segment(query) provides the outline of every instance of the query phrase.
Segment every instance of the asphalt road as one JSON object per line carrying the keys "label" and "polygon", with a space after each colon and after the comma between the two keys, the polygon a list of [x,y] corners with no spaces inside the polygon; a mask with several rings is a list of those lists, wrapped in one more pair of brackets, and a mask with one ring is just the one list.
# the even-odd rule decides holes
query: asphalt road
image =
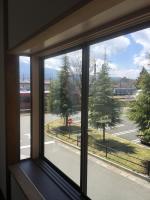
{"label": "asphalt road", "polygon": [[[122,175],[123,172],[118,171],[117,169],[113,168],[99,160],[90,156],[88,158],[88,195],[94,200],[150,200],[150,186],[145,180],[145,187],[142,180],[140,183],[139,179],[136,183],[137,179],[132,177],[133,181],[129,178],[130,174],[126,174]],[[45,145],[45,156],[52,162],[57,166],[66,174],[70,177],[79,185],[80,179],[80,153],[78,150],[68,146],[54,139],[50,139]]]}
{"label": "asphalt road", "polygon": [[[139,179],[132,175],[128,174],[101,161],[90,156],[88,158],[88,195],[94,200],[150,200],[150,184],[143,180]],[[46,137],[45,148],[45,156],[51,161],[55,164],[66,174],[73,180],[79,185],[80,179],[80,151],[62,143],[50,138],[51,137]],[[28,115],[21,115],[21,157],[24,158],[29,157],[30,153],[30,119]],[[49,120],[49,116],[47,116],[46,120]]]}
{"label": "asphalt road", "polygon": [[132,141],[136,143],[140,142],[139,141],[138,136],[137,138],[138,129],[137,125],[133,122],[129,120],[127,116],[121,116],[121,123],[110,129],[108,127],[106,130],[107,132],[122,138],[126,139],[130,141]]}

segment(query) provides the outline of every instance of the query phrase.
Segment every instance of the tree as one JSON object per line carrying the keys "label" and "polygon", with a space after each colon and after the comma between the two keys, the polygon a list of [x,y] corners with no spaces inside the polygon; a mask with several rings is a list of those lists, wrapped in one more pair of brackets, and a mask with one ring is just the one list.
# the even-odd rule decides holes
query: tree
{"label": "tree", "polygon": [[50,80],[49,87],[49,94],[47,100],[47,105],[48,109],[47,107],[48,112],[55,114],[59,114],[59,103],[60,105],[59,96],[60,96],[59,93],[59,84],[58,80]]}
{"label": "tree", "polygon": [[142,139],[146,141],[146,142],[150,142],[150,75],[147,71],[146,73],[144,73],[140,79],[140,87],[141,91],[139,95],[137,96],[135,101],[130,104],[129,117],[129,118],[137,123],[139,127],[139,132],[140,130]]}
{"label": "tree", "polygon": [[103,129],[103,141],[105,141],[105,129],[106,125],[110,126],[114,126],[116,123],[120,122],[120,103],[116,100],[113,97],[113,90],[110,77],[109,78],[108,69],[108,65],[105,61],[100,71],[97,75],[96,78],[91,87],[89,101],[89,120],[91,125],[97,128],[99,128],[99,127]]}
{"label": "tree", "polygon": [[60,102],[59,107],[59,111],[61,115],[64,119],[65,126],[68,127],[68,119],[69,115],[70,115],[74,112],[73,107],[72,101],[71,98],[71,88],[70,73],[68,57],[66,56],[64,56],[63,61],[63,65],[60,72],[59,79],[59,95],[60,93],[59,100]]}
{"label": "tree", "polygon": [[147,70],[143,67],[137,80],[136,81],[136,87],[137,89],[141,89],[141,82],[143,78],[146,74],[148,74]]}

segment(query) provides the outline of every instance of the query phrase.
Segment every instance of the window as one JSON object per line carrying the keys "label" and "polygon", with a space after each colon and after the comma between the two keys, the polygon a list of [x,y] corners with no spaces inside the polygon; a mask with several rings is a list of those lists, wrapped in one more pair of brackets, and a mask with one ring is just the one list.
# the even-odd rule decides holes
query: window
{"label": "window", "polygon": [[31,89],[31,83],[30,64],[30,57],[20,56],[19,59],[20,78],[20,158],[22,159],[29,158],[30,156],[30,147],[31,129]]}
{"label": "window", "polygon": [[96,43],[85,45],[79,50],[73,51],[44,59],[43,99],[44,139],[42,143],[44,147],[43,156],[77,184],[83,193],[88,195],[92,200],[107,199],[121,199],[125,200],[132,199],[149,199],[149,187],[143,185],[134,173],[148,178],[150,171],[150,128],[149,124],[150,116],[150,95],[149,86],[150,80],[150,50],[149,46],[150,40],[150,28],[149,28]]}
{"label": "window", "polygon": [[60,169],[68,176],[78,184],[80,183],[80,148],[81,126],[81,98],[82,60],[82,50],[78,50],[68,53],[64,54],[54,57],[48,58],[44,60],[44,134],[44,156],[54,164]]}
{"label": "window", "polygon": [[[111,167],[111,163],[114,163],[133,171],[142,174],[147,174],[148,171],[146,162],[150,159],[150,149],[141,144],[141,140],[150,141],[148,120],[150,119],[149,111],[150,107],[150,102],[145,99],[150,97],[148,88],[146,89],[147,86],[146,79],[150,81],[150,50],[147,44],[150,42],[149,33],[150,35],[150,28],[135,32],[92,45],[90,47],[90,65],[89,88],[89,97],[88,120],[89,124],[88,135],[88,195],[93,199],[98,200],[101,195],[110,199],[137,199],[137,195],[136,190],[137,188],[143,199],[147,198],[144,192],[144,187],[140,187],[137,185],[135,190],[134,184],[138,183],[129,183],[130,191],[124,181],[124,177],[119,176],[119,171],[115,172],[115,168]],[[102,159],[109,162],[109,164],[103,163]],[[95,159],[93,158],[93,154],[98,157]],[[119,186],[121,192],[117,190]]]}

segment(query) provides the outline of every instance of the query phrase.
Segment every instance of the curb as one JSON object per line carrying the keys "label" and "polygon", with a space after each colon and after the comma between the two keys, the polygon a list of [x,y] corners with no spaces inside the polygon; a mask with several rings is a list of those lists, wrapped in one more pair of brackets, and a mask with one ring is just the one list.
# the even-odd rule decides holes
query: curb
{"label": "curb", "polygon": [[[113,161],[108,160],[102,157],[100,157],[90,152],[88,152],[89,155],[94,157],[107,163],[108,164],[114,165],[113,166],[125,171],[139,178],[141,178],[146,181],[149,182],[150,182],[150,177],[144,175],[131,170],[125,167],[113,162]],[[57,137],[52,135],[47,135],[62,142],[63,143],[68,145],[76,149],[80,150],[80,149],[79,147],[69,143]]]}

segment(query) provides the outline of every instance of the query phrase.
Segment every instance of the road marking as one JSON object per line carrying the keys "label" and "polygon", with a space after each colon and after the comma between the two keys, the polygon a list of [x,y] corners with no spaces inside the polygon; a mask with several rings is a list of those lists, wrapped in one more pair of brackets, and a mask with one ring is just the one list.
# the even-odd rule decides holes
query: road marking
{"label": "road marking", "polygon": [[[21,146],[20,149],[23,149],[30,148],[30,145],[24,145],[26,146]],[[45,142],[45,144],[51,144],[56,142],[54,141],[47,141],[49,142]]]}
{"label": "road marking", "polygon": [[125,126],[124,124],[117,124],[119,125],[115,125],[115,126],[111,128],[112,127],[106,127],[106,129],[111,130],[113,130],[115,128],[119,128]]}
{"label": "road marking", "polygon": [[122,135],[135,132],[139,130],[137,129],[131,129],[133,130],[121,131],[123,132],[114,133],[112,134],[119,136],[117,135]]}
{"label": "road marking", "polygon": [[21,154],[21,159],[25,159],[30,157],[31,156]]}
{"label": "road marking", "polygon": [[27,136],[30,140],[30,138],[31,134],[29,133],[27,133],[23,135]]}
{"label": "road marking", "polygon": [[140,143],[140,139],[139,138],[137,139],[131,141],[135,143]]}
{"label": "road marking", "polygon": [[49,141],[45,142],[45,144],[52,144],[56,142],[54,141]]}
{"label": "road marking", "polygon": [[21,146],[20,149],[23,149],[30,148],[30,145],[25,145],[27,146]]}

